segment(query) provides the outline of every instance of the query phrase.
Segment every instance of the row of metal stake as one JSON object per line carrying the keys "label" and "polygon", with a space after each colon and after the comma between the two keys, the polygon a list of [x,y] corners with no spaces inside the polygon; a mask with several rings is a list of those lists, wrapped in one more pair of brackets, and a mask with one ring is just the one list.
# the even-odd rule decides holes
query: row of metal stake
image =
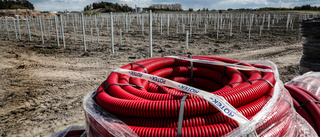
{"label": "row of metal stake", "polygon": [[[217,40],[219,37],[219,29],[223,29],[227,21],[228,22],[230,31],[228,35],[233,36],[232,32],[233,24],[240,25],[240,32],[242,28],[242,24],[246,25],[247,29],[249,32],[249,40],[251,36],[251,30],[254,23],[259,25],[260,21],[260,37],[263,29],[263,25],[265,22],[265,18],[268,23],[268,31],[270,28],[271,18],[269,13],[266,18],[266,14],[260,17],[256,14],[234,14],[238,17],[234,17],[233,14],[226,14],[224,18],[222,14],[197,14],[194,18],[192,14],[176,14],[176,16],[169,14],[153,14],[150,10],[149,15],[149,29],[150,57],[152,57],[152,21],[158,22],[158,30],[162,36],[163,17],[167,16],[167,34],[169,37],[170,27],[171,23],[176,25],[176,32],[178,35],[180,21],[181,21],[183,33],[186,34],[186,47],[188,50],[188,36],[192,35],[193,22],[193,18],[195,19],[195,23],[199,29],[199,24],[204,24],[204,33],[207,34],[207,30],[210,23],[216,31]],[[100,16],[101,20],[100,19],[101,30],[106,20],[107,26],[107,32],[108,30],[108,18],[110,19],[111,39],[112,53],[114,53],[114,49],[113,18],[115,21],[118,25],[123,22],[123,28],[126,33],[130,30],[130,26],[132,22],[133,18],[136,18],[137,24],[141,25],[141,31],[144,36],[144,22],[145,14],[138,14],[134,15],[128,14],[115,14],[118,16],[114,18],[112,13],[108,16]],[[32,36],[30,31],[32,24],[36,35],[37,32],[35,24],[40,25],[41,36],[41,40],[44,45],[44,35],[46,38],[46,25],[47,25],[49,40],[50,38],[50,28],[53,26],[51,16],[47,23],[41,16],[35,19],[30,19],[26,16],[26,31],[28,35],[30,41],[32,41]],[[76,33],[78,24],[82,25],[83,35],[83,40],[84,50],[86,53],[87,50],[85,34],[86,26],[90,25],[91,29],[91,42],[93,42],[93,21],[90,15],[89,19],[82,14],[81,13],[81,17],[76,15],[72,15],[72,24],[74,35],[74,41],[76,41]],[[66,45],[64,33],[64,27],[68,27],[67,22],[70,23],[69,19],[69,15],[64,16],[60,14],[60,26],[59,21],[58,16],[54,16],[56,36],[57,44],[60,48],[59,33],[58,29],[60,29],[60,36],[62,40],[64,48],[66,48]],[[13,19],[13,23],[15,34],[17,39],[21,40],[21,36],[20,21],[19,16],[17,16],[17,25],[15,19]],[[287,31],[289,27],[293,28],[293,20],[296,18],[292,15],[288,14],[287,17],[287,23],[286,25]],[[272,21],[273,25],[280,20],[284,18],[284,16],[274,14]],[[99,42],[99,29],[97,26],[98,22],[97,20],[97,16],[94,16],[94,23],[96,30],[98,44]],[[10,39],[7,17],[5,17],[5,25],[9,41]],[[120,45],[122,45],[122,30],[120,27]],[[189,23],[189,31],[185,31],[185,23]],[[298,18],[307,18],[307,15],[303,15]],[[2,35],[1,23],[0,27],[1,39]],[[125,17],[125,21],[120,21],[123,19],[120,17]],[[153,19],[152,15],[156,16]],[[30,21],[32,22],[30,26]],[[90,23],[89,25],[88,20]]]}

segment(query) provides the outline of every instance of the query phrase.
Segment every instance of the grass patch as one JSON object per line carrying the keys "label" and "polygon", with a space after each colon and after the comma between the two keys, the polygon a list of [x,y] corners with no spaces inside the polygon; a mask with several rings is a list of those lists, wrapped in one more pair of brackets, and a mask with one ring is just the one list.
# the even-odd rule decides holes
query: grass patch
{"label": "grass patch", "polygon": [[59,48],[58,45],[54,45],[56,44],[52,45],[51,44],[52,48],[56,49]]}
{"label": "grass patch", "polygon": [[57,50],[53,49],[45,49],[39,52],[42,52],[40,53],[47,54],[52,54],[57,52]]}
{"label": "grass patch", "polygon": [[37,51],[37,48],[33,47],[30,47],[29,50],[33,51]]}
{"label": "grass patch", "polygon": [[202,38],[199,36],[194,36],[193,39],[194,39],[198,40]]}
{"label": "grass patch", "polygon": [[218,38],[218,39],[215,37],[211,38],[218,41],[230,41],[230,39],[225,37],[226,38]]}
{"label": "grass patch", "polygon": [[65,50],[71,50],[71,47],[68,45],[67,44]]}

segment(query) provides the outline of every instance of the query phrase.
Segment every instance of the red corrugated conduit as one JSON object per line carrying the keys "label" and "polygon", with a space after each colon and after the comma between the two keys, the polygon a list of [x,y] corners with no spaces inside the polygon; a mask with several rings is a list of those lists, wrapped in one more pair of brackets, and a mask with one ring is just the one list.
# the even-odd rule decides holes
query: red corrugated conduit
{"label": "red corrugated conduit", "polygon": [[[107,80],[100,85],[97,91],[103,90],[104,88],[108,87],[104,92],[100,92],[95,99],[98,104],[107,111],[114,115],[129,126],[138,136],[160,136],[158,137],[168,136],[177,137],[177,130],[179,111],[180,107],[184,107],[184,113],[182,133],[182,137],[196,136],[221,136],[226,134],[238,127],[237,122],[225,116],[205,100],[193,95],[188,95],[184,106],[180,106],[180,102],[185,93],[178,90],[166,87],[144,80],[112,72],[109,76]],[[261,72],[253,70],[247,71],[238,70],[230,67],[193,63],[193,68],[190,67],[190,62],[177,59],[161,57],[163,58],[155,58],[134,62],[137,64],[128,64],[122,67],[124,69],[133,70],[145,73],[145,69],[151,74],[170,79],[185,84],[190,84],[190,72],[193,71],[193,86],[223,97],[240,112],[249,119],[259,112],[270,99],[273,94],[273,85],[276,83],[273,72]],[[278,112],[269,117],[263,124],[256,128],[257,132],[263,136],[279,136],[284,135],[284,131],[279,132],[272,129],[265,130],[277,121],[281,120],[287,113],[290,108],[289,102],[283,101],[278,107]],[[194,59],[199,59],[251,66],[266,69],[270,69],[269,67],[260,65],[251,65],[234,60],[224,58],[207,56],[193,56]],[[101,130],[101,125],[97,124],[94,119],[89,118],[90,128],[95,131],[89,132],[91,136],[95,136],[95,132],[99,132],[104,136],[110,136],[109,132]],[[283,130],[287,127],[293,124],[292,119],[287,118],[277,125],[277,129],[282,128]],[[113,85],[107,86],[114,83],[131,84],[143,87],[141,88],[130,86]]]}
{"label": "red corrugated conduit", "polygon": [[320,137],[320,103],[320,99],[312,93],[302,88],[290,85],[284,85],[285,87],[290,93],[293,98],[293,103],[296,110],[314,129],[318,134]]}

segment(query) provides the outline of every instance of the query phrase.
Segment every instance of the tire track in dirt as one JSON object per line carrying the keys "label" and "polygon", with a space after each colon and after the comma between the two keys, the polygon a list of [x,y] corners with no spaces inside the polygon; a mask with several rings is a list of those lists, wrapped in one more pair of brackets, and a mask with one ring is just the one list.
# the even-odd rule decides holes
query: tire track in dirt
{"label": "tire track in dirt", "polygon": [[223,54],[219,54],[216,56],[224,57],[235,58],[239,60],[249,60],[254,58],[255,60],[260,59],[272,59],[273,57],[290,56],[291,56],[293,52],[294,54],[299,55],[300,53],[298,52],[301,52],[301,56],[302,54],[302,45],[300,44],[294,44],[290,45],[286,45],[277,47],[266,47],[268,48],[250,50],[248,51],[244,50],[240,52],[236,53],[235,52],[231,53]]}
{"label": "tire track in dirt", "polygon": [[236,53],[218,54],[217,56],[236,59],[239,60],[253,60],[251,59],[258,60],[269,60],[275,63],[278,67],[278,68],[280,75],[280,79],[284,82],[286,82],[290,80],[294,77],[298,75],[299,75],[299,66],[300,62],[299,62],[302,55],[302,45],[299,43],[295,43],[297,44],[285,45],[277,47],[270,47],[262,49],[258,49],[247,51],[243,51]]}

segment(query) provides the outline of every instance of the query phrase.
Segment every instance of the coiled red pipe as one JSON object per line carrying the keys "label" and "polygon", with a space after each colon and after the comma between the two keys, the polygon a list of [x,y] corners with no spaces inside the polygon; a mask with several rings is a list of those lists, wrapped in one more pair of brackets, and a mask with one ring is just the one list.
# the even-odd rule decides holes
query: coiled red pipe
{"label": "coiled red pipe", "polygon": [[[190,62],[177,59],[161,57],[138,61],[133,64],[128,64],[120,68],[138,71],[143,73],[147,70],[150,74],[166,78],[186,84],[190,84],[190,74],[193,70],[193,85],[198,88],[205,90],[211,93],[219,95],[223,97],[240,112],[249,119],[262,109],[263,106],[269,101],[273,94],[273,86],[276,83],[273,72],[261,72],[253,70],[248,70],[244,71],[228,67],[194,63],[191,71]],[[106,81],[101,84],[97,90],[98,91],[108,87],[104,92],[100,92],[96,97],[96,102],[107,111],[114,115],[129,126],[138,136],[177,136],[177,128],[180,105],[180,100],[186,94],[178,90],[169,88],[137,78],[132,78],[126,75],[122,75],[117,73],[111,73]],[[195,136],[221,136],[226,134],[238,127],[236,122],[222,114],[205,100],[190,94],[185,102],[184,109],[184,116],[182,132],[182,137]],[[271,130],[264,131],[276,121],[280,120],[291,107],[286,101],[287,105],[280,105],[277,112],[256,129],[258,133],[265,132],[262,134],[271,135],[283,135],[283,132],[275,132]],[[260,65],[251,65],[234,60],[224,58],[207,56],[193,56],[194,59],[199,59],[243,65],[266,69],[270,69],[269,67]],[[96,132],[98,132],[104,136],[111,136],[108,132],[102,130],[100,125],[95,123],[89,126]],[[284,128],[293,123],[288,118],[286,123],[280,123],[276,125]],[[110,85],[115,83],[128,84],[133,84],[144,88],[139,88],[130,86]],[[89,118],[89,123],[94,123],[95,119]]]}
{"label": "coiled red pipe", "polygon": [[316,101],[320,102],[320,99],[312,93],[302,88],[290,85],[284,85],[285,87],[289,92],[293,98],[294,107],[295,107],[297,112],[311,125],[318,134],[320,137],[320,104],[315,103],[314,101]]}

